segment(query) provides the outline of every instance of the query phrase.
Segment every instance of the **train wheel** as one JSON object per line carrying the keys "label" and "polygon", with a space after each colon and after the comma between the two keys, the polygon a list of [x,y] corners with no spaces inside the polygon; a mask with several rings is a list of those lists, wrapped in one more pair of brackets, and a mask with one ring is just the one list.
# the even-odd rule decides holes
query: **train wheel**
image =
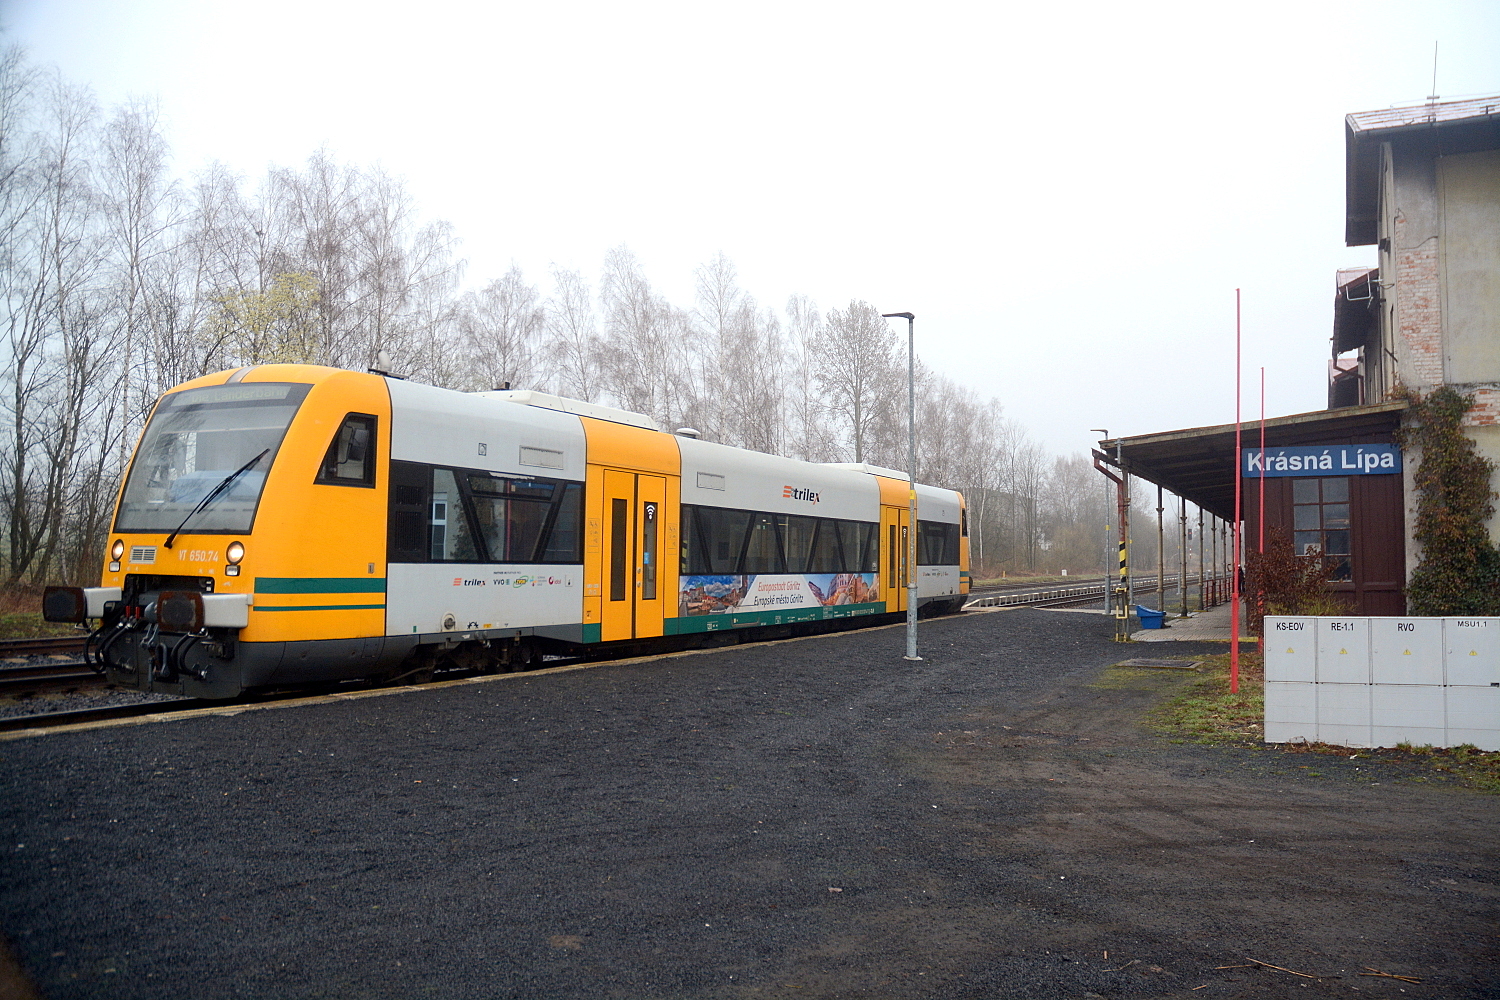
{"label": "train wheel", "polygon": [[535,647],[531,642],[524,639],[516,639],[509,650],[509,671],[517,672],[535,669],[540,663],[541,659]]}

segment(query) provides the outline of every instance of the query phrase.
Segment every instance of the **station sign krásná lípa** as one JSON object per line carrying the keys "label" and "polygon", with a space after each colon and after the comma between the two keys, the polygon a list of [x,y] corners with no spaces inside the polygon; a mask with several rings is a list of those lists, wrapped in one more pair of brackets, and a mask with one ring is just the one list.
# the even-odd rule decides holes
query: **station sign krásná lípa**
{"label": "station sign kr\u00e1sn\u00e1 l\u00edpa", "polygon": [[1389,444],[1333,445],[1266,448],[1248,447],[1242,451],[1242,476],[1251,478],[1287,476],[1320,477],[1401,473],[1402,469],[1401,452],[1397,446]]}

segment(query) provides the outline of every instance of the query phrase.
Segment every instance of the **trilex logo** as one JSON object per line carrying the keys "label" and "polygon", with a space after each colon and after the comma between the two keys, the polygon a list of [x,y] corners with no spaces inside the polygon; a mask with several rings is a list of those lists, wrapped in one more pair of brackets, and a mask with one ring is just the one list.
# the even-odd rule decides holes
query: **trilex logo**
{"label": "trilex logo", "polygon": [[820,502],[820,494],[809,489],[797,488],[786,484],[783,491],[782,497],[816,503]]}
{"label": "trilex logo", "polygon": [[453,582],[453,586],[458,587],[482,587],[486,585],[486,581],[481,579],[474,579],[454,578]]}

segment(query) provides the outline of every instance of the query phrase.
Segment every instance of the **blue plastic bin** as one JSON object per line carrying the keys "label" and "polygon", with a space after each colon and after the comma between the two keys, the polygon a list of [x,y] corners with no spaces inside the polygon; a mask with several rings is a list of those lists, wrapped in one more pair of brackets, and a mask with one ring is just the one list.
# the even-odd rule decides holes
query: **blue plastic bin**
{"label": "blue plastic bin", "polygon": [[1135,609],[1138,618],[1143,629],[1161,629],[1165,627],[1164,620],[1166,616],[1166,612],[1151,609],[1137,605]]}

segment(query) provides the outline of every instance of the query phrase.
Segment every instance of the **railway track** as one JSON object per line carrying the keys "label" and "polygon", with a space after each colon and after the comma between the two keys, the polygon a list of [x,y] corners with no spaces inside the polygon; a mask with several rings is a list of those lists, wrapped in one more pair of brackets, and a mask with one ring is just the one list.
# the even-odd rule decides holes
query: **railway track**
{"label": "railway track", "polygon": [[0,640],[0,697],[24,697],[50,691],[102,686],[105,681],[84,661],[85,636],[70,636]]}
{"label": "railway track", "polygon": [[[965,610],[973,608],[1020,606],[1037,607],[1058,607],[1097,602],[1106,596],[1106,585],[1101,582],[1064,587],[1052,586],[1038,587],[1034,584],[1012,583],[971,591]],[[1155,576],[1136,578],[1139,583],[1151,587],[1139,586],[1135,591],[1136,602],[1155,593]],[[1177,591],[1178,574],[1165,577],[1165,592]],[[1196,587],[1197,577],[1190,574],[1187,581],[1190,588]]]}
{"label": "railway track", "polygon": [[[66,662],[0,664],[0,697],[31,694],[49,690],[107,686],[107,682],[83,662],[84,639],[81,635],[54,638],[0,641],[0,659],[18,660],[24,657],[76,657]],[[126,720],[164,713],[240,704],[192,699],[175,699],[79,710],[0,717],[0,733],[47,729],[92,722]],[[964,610],[991,607],[1062,607],[1099,602],[1105,595],[1105,586],[1101,583],[1064,587],[1041,587],[1025,582],[1016,582],[972,592]],[[248,701],[307,696],[306,690],[294,694],[262,694]],[[1175,589],[1175,578],[1169,578],[1169,585]]]}
{"label": "railway track", "polygon": [[83,633],[75,635],[65,636],[0,640],[0,660],[26,656],[55,655],[75,655],[81,659],[84,649],[86,637]]}

